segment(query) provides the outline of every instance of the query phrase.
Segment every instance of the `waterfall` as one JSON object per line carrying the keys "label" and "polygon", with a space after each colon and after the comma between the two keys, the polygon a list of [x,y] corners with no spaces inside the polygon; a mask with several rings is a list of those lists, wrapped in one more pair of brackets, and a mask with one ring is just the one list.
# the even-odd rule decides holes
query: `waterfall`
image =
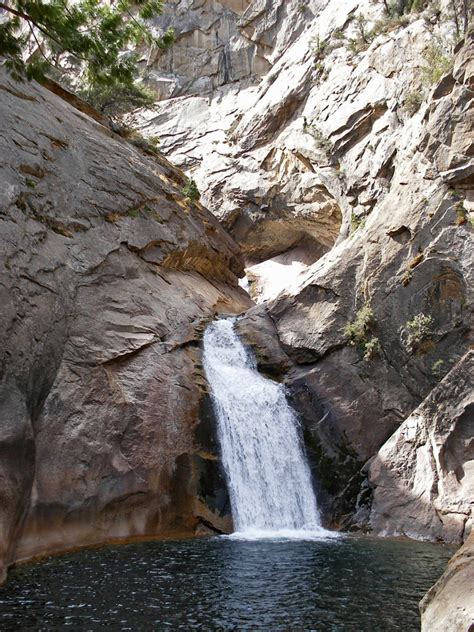
{"label": "waterfall", "polygon": [[218,436],[229,492],[235,529],[238,534],[246,534],[258,537],[271,535],[306,536],[310,533],[321,536],[329,534],[320,525],[320,519],[311,482],[311,473],[305,456],[298,419],[286,400],[284,386],[264,377],[257,371],[255,358],[241,343],[234,329],[234,320],[216,320],[207,329],[204,336],[204,367],[211,391],[211,395],[218,422]]}

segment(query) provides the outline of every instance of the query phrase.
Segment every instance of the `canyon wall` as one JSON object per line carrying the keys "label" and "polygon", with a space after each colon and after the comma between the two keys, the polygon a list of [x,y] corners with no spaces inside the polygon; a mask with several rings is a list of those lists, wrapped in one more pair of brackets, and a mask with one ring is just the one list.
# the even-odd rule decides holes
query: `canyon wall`
{"label": "canyon wall", "polygon": [[226,528],[214,504],[206,505],[207,479],[217,466],[210,430],[200,409],[205,405],[205,387],[198,341],[205,323],[220,312],[243,311],[251,302],[236,282],[243,269],[238,248],[211,213],[183,195],[184,175],[146,144],[135,145],[35,83],[16,84],[2,71],[0,77],[0,180],[0,236],[2,259],[0,274],[0,329],[1,367],[0,390],[0,579],[14,560],[79,546],[133,537],[200,532],[208,525]]}
{"label": "canyon wall", "polygon": [[[0,135],[2,140],[0,210],[2,252],[1,291],[0,577],[12,561],[70,547],[143,536],[189,534],[229,528],[228,502],[212,437],[213,417],[202,372],[199,340],[206,322],[217,314],[247,312],[238,325],[239,334],[255,349],[261,371],[287,384],[290,399],[300,415],[326,524],[333,526],[458,543],[467,538],[472,526],[474,467],[471,328],[472,320],[472,218],[474,207],[474,97],[473,32],[454,45],[455,25],[446,16],[446,4],[397,20],[385,17],[383,3],[353,0],[173,0],[155,26],[159,30],[174,24],[178,41],[169,51],[143,51],[142,65],[159,101],[155,107],[129,115],[145,136],[161,137],[160,149],[178,168],[140,139],[125,140],[93,113],[93,119],[37,85],[18,85],[0,75]],[[452,598],[450,571],[424,606],[424,618],[443,616],[435,605]],[[183,196],[184,173],[196,179],[204,206]],[[256,307],[236,283],[245,265]]]}
{"label": "canyon wall", "polygon": [[306,439],[328,524],[367,529],[377,533],[461,542],[471,528],[474,472],[473,419],[469,352],[472,317],[472,212],[474,208],[473,34],[455,46],[456,28],[445,4],[400,18],[386,16],[382,2],[291,1],[287,2],[177,2],[173,4],[177,41],[173,50],[151,62],[152,74],[172,82],[174,87],[153,109],[133,113],[144,134],[159,135],[163,152],[196,179],[206,203],[242,247],[252,296],[261,302],[239,323],[239,330],[259,356],[261,370],[287,382],[292,401],[303,419]]}

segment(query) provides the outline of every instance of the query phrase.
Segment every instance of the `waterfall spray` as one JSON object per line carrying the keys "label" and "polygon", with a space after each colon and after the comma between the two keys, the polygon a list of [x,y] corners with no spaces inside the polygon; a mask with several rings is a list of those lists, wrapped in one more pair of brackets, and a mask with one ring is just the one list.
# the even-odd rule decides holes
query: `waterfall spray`
{"label": "waterfall spray", "polygon": [[204,338],[204,365],[218,422],[218,435],[229,491],[235,530],[240,534],[260,537],[276,535],[295,537],[307,537],[310,533],[320,537],[330,534],[320,526],[320,518],[311,481],[311,475],[304,451],[298,419],[286,398],[284,386],[262,376],[257,370],[255,358],[242,344],[234,329],[234,320],[217,320],[207,328]]}

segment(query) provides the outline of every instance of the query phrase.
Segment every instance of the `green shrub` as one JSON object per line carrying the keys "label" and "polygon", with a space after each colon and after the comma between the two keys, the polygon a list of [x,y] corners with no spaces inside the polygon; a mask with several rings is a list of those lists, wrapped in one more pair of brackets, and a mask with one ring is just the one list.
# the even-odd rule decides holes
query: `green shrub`
{"label": "green shrub", "polygon": [[344,45],[344,33],[342,29],[335,29],[327,39],[323,39],[317,34],[311,41],[311,48],[316,62],[321,61],[336,49]]}
{"label": "green shrub", "polygon": [[365,361],[369,361],[381,353],[381,347],[379,339],[377,337],[370,335],[370,331],[374,324],[374,316],[373,311],[368,303],[365,303],[357,313],[354,321],[347,324],[344,332],[348,339],[348,343],[352,346],[356,346],[362,353]]}
{"label": "green shrub", "polygon": [[187,198],[192,201],[197,201],[200,197],[200,193],[196,183],[193,179],[188,178],[185,185],[182,190],[183,195]]}
{"label": "green shrub", "polygon": [[408,331],[407,345],[412,349],[413,349],[432,334],[433,328],[433,319],[431,315],[426,315],[422,313],[418,313],[412,320],[406,322],[405,326]]}
{"label": "green shrub", "polygon": [[432,374],[436,376],[437,377],[441,377],[441,376],[444,371],[444,366],[445,362],[443,360],[439,359],[439,360],[435,361],[432,366],[431,369]]}
{"label": "green shrub", "polygon": [[141,149],[146,153],[150,155],[156,155],[159,153],[156,145],[156,141],[157,137],[153,137],[149,139],[145,138],[142,134],[135,130],[133,130],[128,138],[131,143],[137,147]]}
{"label": "green shrub", "polygon": [[341,28],[336,28],[332,33],[332,35],[333,39],[337,41],[339,40],[341,41],[345,39],[344,30]]}
{"label": "green shrub", "polygon": [[318,33],[311,41],[311,49],[314,54],[315,60],[322,60],[325,56],[331,52],[331,48],[329,42],[329,40],[320,38]]}
{"label": "green shrub", "polygon": [[351,218],[351,223],[350,234],[354,233],[358,228],[363,228],[365,224],[365,218],[360,217],[353,212],[352,211]]}
{"label": "green shrub", "polygon": [[368,361],[372,360],[375,356],[380,355],[381,349],[380,340],[376,337],[372,337],[369,341],[365,343],[364,348],[364,361]]}
{"label": "green shrub", "polygon": [[464,206],[463,201],[458,201],[454,208],[457,217],[456,220],[456,225],[460,226],[461,225],[466,224],[469,218],[468,213]]}
{"label": "green shrub", "polygon": [[373,322],[373,311],[368,303],[367,303],[357,312],[355,320],[347,325],[344,332],[349,339],[349,344],[355,346],[360,344],[366,342],[370,326]]}
{"label": "green shrub", "polygon": [[423,101],[423,94],[419,91],[410,91],[405,98],[403,104],[403,108],[409,115],[413,116],[419,109]]}
{"label": "green shrub", "polygon": [[436,38],[425,50],[422,55],[426,63],[421,69],[422,78],[424,83],[429,86],[438,83],[442,76],[443,76],[452,69],[453,63],[453,57],[447,54],[442,42],[439,38]]}
{"label": "green shrub", "polygon": [[381,0],[385,7],[386,15],[393,17],[396,16],[402,16],[411,13],[419,13],[431,5],[436,5],[438,0]]}

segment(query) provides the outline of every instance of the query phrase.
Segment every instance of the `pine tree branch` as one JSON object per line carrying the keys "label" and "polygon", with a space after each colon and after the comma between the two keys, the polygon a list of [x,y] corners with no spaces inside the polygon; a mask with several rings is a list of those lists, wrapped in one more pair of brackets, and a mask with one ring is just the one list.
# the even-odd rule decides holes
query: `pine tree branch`
{"label": "pine tree branch", "polygon": [[1,2],[0,3],[0,8],[26,21],[34,26],[50,39],[54,41],[61,46],[63,46],[62,42],[54,36],[46,29],[40,24],[35,21],[32,17],[25,13],[17,10]]}
{"label": "pine tree branch", "polygon": [[39,41],[38,40],[33,28],[32,24],[28,21],[28,25],[30,32],[34,39],[42,56],[45,60],[47,63],[51,65],[51,63],[47,58]]}
{"label": "pine tree branch", "polygon": [[[37,22],[29,15],[21,11],[19,11],[9,6],[2,2],[0,2],[0,9],[3,9],[15,16],[20,18],[26,21],[31,29],[31,25],[35,26],[40,31],[48,38],[58,44],[61,48],[65,48],[64,43],[59,39],[55,36],[50,33],[47,29]],[[87,62],[88,59],[74,51],[71,51],[72,54],[82,60]]]}

